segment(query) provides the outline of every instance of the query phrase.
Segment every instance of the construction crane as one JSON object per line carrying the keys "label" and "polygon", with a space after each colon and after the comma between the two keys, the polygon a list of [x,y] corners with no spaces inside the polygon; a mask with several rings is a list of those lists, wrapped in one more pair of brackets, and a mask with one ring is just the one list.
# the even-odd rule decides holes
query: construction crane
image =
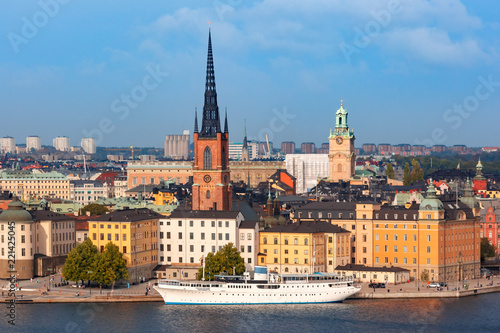
{"label": "construction crane", "polygon": [[268,158],[272,157],[271,156],[270,144],[269,143],[268,135],[266,134],[267,149],[268,153]]}
{"label": "construction crane", "polygon": [[132,145],[130,148],[107,148],[102,150],[109,151],[130,151],[132,159],[133,159],[134,155],[134,151],[141,151],[141,149],[134,149]]}

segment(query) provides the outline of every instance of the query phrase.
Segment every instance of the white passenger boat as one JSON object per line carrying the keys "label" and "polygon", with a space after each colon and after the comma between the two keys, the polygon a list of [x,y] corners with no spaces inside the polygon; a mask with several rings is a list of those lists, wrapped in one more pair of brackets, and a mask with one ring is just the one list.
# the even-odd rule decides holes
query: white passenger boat
{"label": "white passenger boat", "polygon": [[278,274],[267,274],[267,267],[256,266],[254,279],[250,280],[248,273],[242,277],[234,276],[218,276],[217,281],[197,281],[159,280],[158,285],[154,287],[163,298],[166,304],[278,304],[319,303],[340,302],[359,291],[359,287],[355,286],[352,278],[326,273],[276,275]]}

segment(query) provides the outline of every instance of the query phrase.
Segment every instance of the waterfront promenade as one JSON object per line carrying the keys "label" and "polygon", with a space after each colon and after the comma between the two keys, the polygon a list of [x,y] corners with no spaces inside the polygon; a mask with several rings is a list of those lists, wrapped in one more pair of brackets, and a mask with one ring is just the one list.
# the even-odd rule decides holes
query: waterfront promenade
{"label": "waterfront promenade", "polygon": [[[50,283],[51,288],[48,292],[49,282],[49,277],[41,278],[30,280],[19,281],[17,286],[22,288],[15,291],[17,303],[56,303],[101,302],[162,302],[163,300],[153,287],[157,280],[152,280],[128,287],[124,285],[116,286],[112,292],[110,288],[99,289],[94,283],[93,288],[76,288],[72,286],[76,282],[70,282],[69,286],[53,287],[53,283],[60,282],[61,275],[56,275],[54,281]],[[350,299],[386,299],[409,298],[454,298],[496,292],[500,292],[500,277],[494,277],[490,280],[484,279],[465,281],[469,288],[465,289],[463,283],[459,286],[456,281],[450,283],[439,292],[436,288],[428,288],[426,283],[421,282],[418,286],[413,282],[396,285],[389,285],[385,288],[369,288],[367,283],[360,283],[362,288],[360,292],[350,297]],[[8,297],[7,280],[0,280],[2,294],[0,301],[5,301]],[[148,295],[145,294],[148,287]]]}

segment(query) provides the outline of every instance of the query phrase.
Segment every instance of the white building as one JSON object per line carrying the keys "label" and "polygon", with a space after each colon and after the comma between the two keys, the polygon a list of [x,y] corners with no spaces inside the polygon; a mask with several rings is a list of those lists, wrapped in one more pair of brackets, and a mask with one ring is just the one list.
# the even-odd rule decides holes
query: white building
{"label": "white building", "polygon": [[81,141],[81,146],[84,152],[88,154],[95,154],[96,152],[96,142],[94,138],[82,138]]}
{"label": "white building", "polygon": [[81,204],[86,205],[91,203],[99,199],[105,198],[109,198],[109,190],[107,185],[105,182],[104,184],[98,181],[92,180],[70,180],[70,199]]}
{"label": "white building", "polygon": [[6,137],[0,138],[0,153],[5,154],[10,153],[14,153],[16,149],[15,143],[15,139],[11,137],[7,136]]}
{"label": "white building", "polygon": [[201,258],[211,252],[215,253],[228,243],[233,243],[239,250],[239,228],[243,218],[242,212],[236,211],[188,211],[175,209],[170,216],[159,221],[159,265],[185,264],[184,263],[201,265]]}
{"label": "white building", "polygon": [[125,192],[128,190],[127,181],[127,176],[117,176],[114,181],[113,191],[112,196],[118,198],[127,196]]}
{"label": "white building", "polygon": [[[229,159],[234,160],[241,160],[242,153],[243,143],[239,143],[231,142],[229,144]],[[248,142],[249,159],[252,160],[258,158],[258,148],[259,144],[256,142]]]}
{"label": "white building", "polygon": [[190,135],[189,130],[184,130],[182,135],[166,135],[164,143],[164,156],[169,157],[173,159],[188,159],[189,155]]}
{"label": "white building", "polygon": [[327,178],[329,175],[329,165],[328,154],[287,154],[285,158],[286,169],[288,173],[296,177],[296,190],[297,194],[307,192],[317,184],[318,177],[321,178]]}
{"label": "white building", "polygon": [[238,249],[242,258],[244,259],[246,270],[250,272],[254,271],[255,264],[257,263],[257,255],[259,252],[259,223],[256,221],[244,221],[240,224],[239,231],[239,245]]}
{"label": "white building", "polygon": [[69,137],[64,136],[60,136],[53,139],[53,146],[56,150],[63,151],[70,151],[70,141]]}
{"label": "white building", "polygon": [[31,152],[31,149],[38,150],[42,149],[41,148],[41,138],[37,136],[30,136],[26,138],[26,152],[29,153]]}

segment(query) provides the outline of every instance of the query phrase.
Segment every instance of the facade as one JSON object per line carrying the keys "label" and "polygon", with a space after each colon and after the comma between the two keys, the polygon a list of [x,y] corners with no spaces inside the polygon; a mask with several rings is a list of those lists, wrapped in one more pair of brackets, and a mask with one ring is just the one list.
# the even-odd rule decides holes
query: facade
{"label": "facade", "polygon": [[495,247],[497,256],[500,254],[500,212],[497,210],[500,206],[500,199],[489,199],[487,200],[482,200],[482,202],[484,207],[481,211],[481,225],[480,238],[487,238],[490,243]]}
{"label": "facade", "polygon": [[41,138],[38,136],[30,136],[26,138],[26,152],[29,153],[30,153],[33,148],[36,151],[41,149]]}
{"label": "facade", "polygon": [[330,133],[329,140],[329,166],[328,181],[338,182],[339,180],[348,181],[355,173],[355,165],[356,157],[354,145],[355,137],[352,130],[349,129],[347,118],[348,114],[341,101],[341,105],[336,114],[336,123],[334,131]]}
{"label": "facade", "polygon": [[265,265],[272,271],[279,274],[284,273],[293,273],[334,272],[335,267],[339,265],[344,265],[349,262],[351,255],[350,235],[348,231],[337,226],[326,222],[301,222],[286,224],[267,229],[261,230],[259,236],[260,236],[258,261],[258,265],[262,266]]}
{"label": "facade", "polygon": [[244,261],[246,269],[249,273],[254,271],[255,265],[257,265],[257,255],[260,251],[259,244],[259,223],[255,221],[241,221],[239,228],[239,248],[240,254]]}
{"label": "facade", "polygon": [[189,130],[185,130],[182,135],[166,135],[164,143],[164,156],[174,159],[178,159],[185,160],[189,159],[189,153],[190,137]]}
{"label": "facade", "polygon": [[[15,256],[14,273],[20,279],[28,279],[37,276],[49,275],[61,271],[65,259],[70,251],[76,246],[75,237],[75,223],[74,218],[46,210],[36,210],[28,212],[22,208],[22,203],[15,199],[9,203],[8,209],[0,213],[0,278],[9,278],[11,273],[9,267],[9,237],[14,236],[16,245],[14,251]],[[38,254],[40,258],[36,259]]]}
{"label": "facade", "polygon": [[0,153],[4,154],[11,153],[15,153],[16,151],[15,139],[11,137],[7,136],[6,137],[0,138]]}
{"label": "facade", "polygon": [[370,283],[387,283],[396,285],[403,283],[408,283],[410,280],[410,271],[406,269],[398,267],[369,267],[362,265],[346,265],[344,266],[336,266],[335,272],[343,276],[355,276],[359,282]]}
{"label": "facade", "polygon": [[94,245],[96,245],[99,251],[103,252],[106,245],[110,242],[116,245],[119,249],[127,263],[127,267],[129,276],[129,282],[139,282],[140,278],[149,279],[153,277],[153,270],[156,266],[158,262],[158,222],[163,216],[145,208],[128,209],[112,212],[89,220],[89,234]]}
{"label": "facade", "polygon": [[305,142],[301,144],[301,153],[304,154],[312,154],[316,153],[315,144],[312,142]]}
{"label": "facade", "polygon": [[56,150],[61,151],[70,151],[71,146],[70,145],[70,141],[69,137],[64,136],[60,136],[53,139],[53,146]]}
{"label": "facade", "polygon": [[329,175],[329,156],[325,154],[289,154],[285,156],[285,163],[287,172],[294,176],[296,178],[297,186],[297,194],[308,192],[311,188],[315,187],[318,181],[318,178],[327,178]]}
{"label": "facade", "polygon": [[63,174],[54,171],[46,173],[37,171],[15,170],[2,170],[0,173],[0,188],[3,190],[7,190],[22,198],[41,197],[45,196],[45,197],[65,199],[70,199],[70,184],[68,179]]}
{"label": "facade", "polygon": [[159,264],[164,265],[187,264],[198,264],[201,268],[201,258],[211,252],[215,253],[220,250],[225,244],[232,243],[239,249],[239,227],[243,220],[243,215],[237,211],[191,211],[175,209],[169,217],[160,219],[158,244],[159,252]]}
{"label": "facade", "polygon": [[229,145],[229,159],[233,161],[244,161],[253,160],[257,158],[257,156],[258,144],[255,142],[247,141],[247,146],[248,158],[245,157],[243,152],[244,142],[242,143],[230,142]]}
{"label": "facade", "polygon": [[90,180],[70,180],[70,199],[78,203],[85,205],[89,204],[99,199],[108,198],[110,190],[106,182],[102,183],[98,181]]}
{"label": "facade", "polygon": [[295,142],[287,141],[281,143],[281,153],[286,155],[287,154],[294,154],[295,152]]}
{"label": "facade", "polygon": [[155,185],[160,184],[161,181],[172,180],[178,183],[188,183],[193,174],[192,163],[191,161],[160,161],[148,162],[130,161],[127,165],[127,185],[129,190],[139,185]]}
{"label": "facade", "polygon": [[267,181],[269,178],[279,170],[285,168],[285,163],[282,161],[250,161],[246,162],[242,161],[231,161],[229,165],[231,170],[231,180],[236,183],[242,181],[246,184],[250,178],[250,187],[255,188],[257,187],[259,183]]}
{"label": "facade", "polygon": [[377,152],[377,146],[375,144],[371,143],[366,143],[362,145],[362,150],[363,150],[365,154],[373,154]]}
{"label": "facade", "polygon": [[96,141],[95,139],[90,137],[91,138],[82,138],[81,141],[81,146],[83,151],[88,154],[95,154],[96,152]]}
{"label": "facade", "polygon": [[197,116],[195,113],[194,143],[194,158],[193,173],[192,196],[192,210],[230,210],[232,207],[232,186],[230,182],[229,155],[229,138],[227,116],[227,110],[225,116],[225,123],[223,131],[221,129],[219,111],[217,100],[211,38],[211,32],[209,29],[206,84],[203,113],[202,117],[201,130],[198,132],[198,123]]}

